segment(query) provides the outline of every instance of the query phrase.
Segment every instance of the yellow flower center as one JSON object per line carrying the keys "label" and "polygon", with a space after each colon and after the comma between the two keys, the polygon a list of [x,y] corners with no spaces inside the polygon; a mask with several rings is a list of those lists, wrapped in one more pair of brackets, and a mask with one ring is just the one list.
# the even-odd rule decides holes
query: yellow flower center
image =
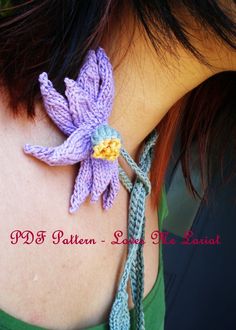
{"label": "yellow flower center", "polygon": [[114,161],[120,155],[120,151],[121,145],[120,139],[116,138],[112,138],[110,139],[106,139],[97,145],[96,144],[93,148],[94,152],[92,155],[94,158],[98,158],[105,159],[110,161]]}

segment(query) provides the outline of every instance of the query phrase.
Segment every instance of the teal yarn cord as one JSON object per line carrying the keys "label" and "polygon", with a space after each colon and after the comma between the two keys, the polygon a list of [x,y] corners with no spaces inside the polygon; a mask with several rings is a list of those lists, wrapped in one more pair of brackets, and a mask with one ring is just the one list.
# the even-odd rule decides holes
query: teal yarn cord
{"label": "teal yarn cord", "polygon": [[[128,250],[128,255],[119,284],[115,300],[112,306],[109,318],[109,325],[111,330],[130,330],[130,317],[128,305],[128,298],[127,287],[128,281],[130,278],[132,296],[136,317],[136,325],[135,329],[140,330],[144,330],[145,326],[144,315],[142,303],[144,287],[144,273],[143,250],[143,244],[130,244]],[[119,166],[119,177],[122,184],[130,193],[128,223],[128,238],[136,239],[140,240],[145,238],[145,211],[146,197],[151,191],[151,185],[148,176],[152,161],[153,155],[153,150],[158,136],[156,130],[153,130],[145,141],[144,147],[140,157],[138,166],[124,148],[121,149],[121,155],[127,163],[135,172],[137,176],[133,184],[123,169]]]}

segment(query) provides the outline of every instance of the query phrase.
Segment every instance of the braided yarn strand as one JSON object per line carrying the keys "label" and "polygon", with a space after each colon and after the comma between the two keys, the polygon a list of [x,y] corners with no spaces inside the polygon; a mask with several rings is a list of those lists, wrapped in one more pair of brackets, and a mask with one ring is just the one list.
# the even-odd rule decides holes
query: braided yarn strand
{"label": "braided yarn strand", "polygon": [[[118,286],[118,290],[111,311],[109,318],[109,325],[111,330],[130,330],[130,317],[128,305],[128,300],[127,285],[130,277],[131,283],[132,297],[134,304],[137,318],[136,323],[136,330],[144,330],[145,328],[144,316],[142,302],[144,287],[144,273],[143,250],[143,244],[129,244],[128,255],[120,281]],[[147,175],[150,169],[152,160],[153,150],[157,137],[157,133],[155,129],[149,136],[144,146],[144,148],[139,161],[139,165],[136,164],[128,153],[123,147],[120,153],[130,166],[135,172],[137,176],[134,185],[123,170],[119,167],[120,181],[130,193],[128,224],[128,232],[129,238],[140,240],[144,239],[145,217],[145,208],[146,198],[151,190],[151,185]]]}
{"label": "braided yarn strand", "polygon": [[[136,260],[133,260],[130,278],[131,278],[131,284],[132,294],[133,300],[135,304],[137,319],[137,323],[140,329],[144,329],[144,322],[142,301],[144,289],[144,272],[143,249],[143,245],[138,243],[137,256]],[[149,147],[144,148],[140,161],[139,165],[142,171],[146,172],[150,171],[151,161],[147,161],[147,157],[152,160],[153,154],[153,147],[155,144],[157,137],[155,130],[150,136],[149,143]],[[136,228],[133,226],[129,225],[128,232],[129,238],[133,238]],[[146,219],[144,214],[144,220],[142,226],[142,234],[141,238],[144,242],[145,236],[145,227]],[[139,176],[138,179],[139,181]]]}

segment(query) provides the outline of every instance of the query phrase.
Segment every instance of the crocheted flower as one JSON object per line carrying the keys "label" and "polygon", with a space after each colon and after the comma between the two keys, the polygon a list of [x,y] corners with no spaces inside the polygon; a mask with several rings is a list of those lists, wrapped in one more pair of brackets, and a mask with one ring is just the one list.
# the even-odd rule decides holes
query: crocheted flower
{"label": "crocheted flower", "polygon": [[42,73],[39,78],[41,92],[46,110],[50,117],[62,132],[69,137],[61,145],[54,147],[46,147],[26,144],[24,147],[24,152],[35,157],[51,166],[72,165],[70,164],[80,163],[79,172],[75,181],[73,193],[71,197],[69,212],[74,213],[90,194],[91,203],[97,201],[102,195],[102,204],[104,209],[108,209],[112,206],[120,185],[119,180],[118,161],[121,145],[121,136],[117,131],[108,125],[108,118],[111,113],[114,93],[114,87],[112,71],[112,67],[103,49],[99,48],[95,51],[91,50],[89,51],[76,81],[66,78],[64,79],[66,87],[65,93],[66,98],[56,91],[46,73]]}

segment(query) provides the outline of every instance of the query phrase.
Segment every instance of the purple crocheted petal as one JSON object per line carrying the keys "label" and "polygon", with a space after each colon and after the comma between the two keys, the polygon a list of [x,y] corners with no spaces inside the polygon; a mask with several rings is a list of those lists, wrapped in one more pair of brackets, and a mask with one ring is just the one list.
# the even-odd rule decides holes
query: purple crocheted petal
{"label": "purple crocheted petal", "polygon": [[103,195],[103,207],[104,209],[108,209],[111,208],[118,193],[120,188],[119,173],[117,167],[117,171],[115,171],[111,179],[111,181],[109,185],[105,191]]}
{"label": "purple crocheted petal", "polygon": [[50,117],[62,132],[64,132],[67,136],[74,132],[76,128],[72,120],[71,113],[70,115],[68,104],[64,97],[55,90],[52,83],[48,78],[47,74],[45,73],[40,74],[39,78],[41,94],[42,94],[45,107],[47,112]]}
{"label": "purple crocheted petal", "polygon": [[98,70],[97,58],[96,54],[94,50],[89,50],[86,57],[83,65],[78,76],[77,81],[78,85],[91,96],[93,100],[97,99],[99,88],[100,82],[100,78]]}
{"label": "purple crocheted petal", "polygon": [[105,118],[105,120],[107,120],[111,112],[114,95],[114,91],[113,72],[112,66],[105,52],[102,48],[98,48],[96,52],[98,61],[98,68],[101,81],[101,83],[97,101],[98,107],[101,108],[104,114]]}
{"label": "purple crocheted petal", "polygon": [[60,146],[52,147],[33,146],[28,144],[24,145],[24,152],[33,156],[46,163],[51,166],[64,165],[69,165],[74,164],[84,159],[88,156],[91,151],[91,146],[90,135],[83,128],[79,128],[70,135]]}
{"label": "purple crocheted petal", "polygon": [[91,202],[96,202],[99,198],[107,188],[111,180],[113,174],[116,169],[116,162],[106,161],[108,160],[98,159],[92,158],[93,181],[92,185],[91,196]]}
{"label": "purple crocheted petal", "polygon": [[71,197],[71,203],[70,210],[69,208],[70,213],[74,213],[86,199],[90,193],[91,192],[92,182],[92,171],[91,158],[88,158],[81,162],[79,172],[76,179],[73,193]]}
{"label": "purple crocheted petal", "polygon": [[93,101],[90,95],[80,87],[78,86],[77,82],[71,79],[67,78],[65,78],[66,89],[65,93],[68,99],[70,110],[73,120],[74,124],[79,127],[82,123],[86,123],[89,126],[95,126],[99,123],[95,115],[94,114],[94,110]]}

